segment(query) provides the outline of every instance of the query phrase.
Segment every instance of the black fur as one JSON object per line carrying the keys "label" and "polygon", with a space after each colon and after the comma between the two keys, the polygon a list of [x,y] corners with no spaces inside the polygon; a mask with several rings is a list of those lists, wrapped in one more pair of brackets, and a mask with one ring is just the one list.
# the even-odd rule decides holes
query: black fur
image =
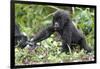
{"label": "black fur", "polygon": [[20,48],[24,48],[27,44],[27,37],[21,33],[17,24],[15,24],[15,47],[18,43],[19,41],[19,46]]}

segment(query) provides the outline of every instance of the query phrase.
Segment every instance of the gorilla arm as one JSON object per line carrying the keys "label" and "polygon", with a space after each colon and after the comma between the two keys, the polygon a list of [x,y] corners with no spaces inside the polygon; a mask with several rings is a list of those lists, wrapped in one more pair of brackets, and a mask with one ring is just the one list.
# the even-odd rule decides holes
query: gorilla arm
{"label": "gorilla arm", "polygon": [[72,38],[72,33],[70,29],[66,28],[68,29],[64,29],[63,31],[62,40],[62,50],[60,51],[65,52],[66,52],[66,53],[70,51],[69,48],[69,47],[71,43],[71,38],[72,40],[71,36]]}
{"label": "gorilla arm", "polygon": [[31,39],[31,41],[36,43],[41,41],[47,38],[52,34],[53,34],[54,31],[53,26],[50,26],[40,32],[34,37]]}

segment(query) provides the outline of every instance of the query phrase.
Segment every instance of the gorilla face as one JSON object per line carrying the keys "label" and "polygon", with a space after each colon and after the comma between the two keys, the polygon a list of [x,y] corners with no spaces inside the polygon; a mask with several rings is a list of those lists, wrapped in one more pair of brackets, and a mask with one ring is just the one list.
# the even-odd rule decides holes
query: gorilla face
{"label": "gorilla face", "polygon": [[63,11],[57,11],[53,17],[53,24],[54,30],[62,30],[65,24],[69,22],[69,17],[67,16],[69,16],[67,12]]}
{"label": "gorilla face", "polygon": [[54,22],[53,24],[55,32],[56,30],[60,30],[61,28],[60,29],[60,24],[58,22]]}

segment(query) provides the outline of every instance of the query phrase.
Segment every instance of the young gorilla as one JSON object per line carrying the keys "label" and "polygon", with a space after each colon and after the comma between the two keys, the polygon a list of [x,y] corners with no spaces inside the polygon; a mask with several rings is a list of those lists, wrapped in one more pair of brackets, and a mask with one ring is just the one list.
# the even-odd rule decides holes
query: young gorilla
{"label": "young gorilla", "polygon": [[24,48],[27,44],[27,37],[21,33],[17,24],[15,24],[15,45],[17,45],[19,41],[19,44],[20,48]]}
{"label": "young gorilla", "polygon": [[84,48],[87,52],[91,52],[92,50],[86,43],[86,41],[84,35],[77,29],[76,29],[71,20],[67,12],[65,11],[60,11],[62,10],[58,11],[54,14],[53,18],[53,22],[52,26],[50,26],[43,30],[39,33],[33,38],[30,40],[34,43],[36,43],[41,41],[47,38],[52,34],[55,32],[56,32],[61,36],[62,40],[62,52],[68,52],[69,49],[68,46],[71,46],[72,42],[73,43],[79,44],[81,49]]}

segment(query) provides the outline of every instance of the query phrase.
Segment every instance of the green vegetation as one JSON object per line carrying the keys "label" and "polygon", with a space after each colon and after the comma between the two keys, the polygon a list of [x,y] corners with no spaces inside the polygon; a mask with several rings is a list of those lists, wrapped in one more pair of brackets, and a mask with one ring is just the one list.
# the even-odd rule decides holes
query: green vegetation
{"label": "green vegetation", "polygon": [[[71,52],[67,54],[63,53],[60,53],[61,43],[62,42],[58,40],[58,37],[54,37],[58,34],[54,33],[52,36],[47,39],[42,41],[43,42],[38,43],[39,47],[38,45],[34,51],[33,49],[30,53],[30,50],[26,48],[25,49],[15,48],[15,63],[16,65],[27,64],[37,64],[54,63],[62,63],[75,62],[92,61],[94,60],[94,56],[93,54],[95,53],[86,54],[84,50],[79,50],[78,46],[77,46],[72,50],[71,51]],[[52,21],[52,14],[58,9],[62,9],[67,10],[67,9],[61,6],[57,6],[43,5],[45,6],[41,5],[34,5],[20,4],[16,4],[15,7],[15,16],[16,20],[15,18],[16,23],[18,23],[20,27],[21,32],[23,32],[27,34],[27,35],[29,39],[32,35],[33,36],[39,31],[50,24]],[[95,25],[94,20],[94,12],[95,12],[93,8],[74,7],[73,6],[74,10],[72,10],[73,13],[71,14],[73,22],[77,28],[85,34],[87,42],[88,42],[89,46],[92,46],[90,47],[94,48],[94,23]]]}

